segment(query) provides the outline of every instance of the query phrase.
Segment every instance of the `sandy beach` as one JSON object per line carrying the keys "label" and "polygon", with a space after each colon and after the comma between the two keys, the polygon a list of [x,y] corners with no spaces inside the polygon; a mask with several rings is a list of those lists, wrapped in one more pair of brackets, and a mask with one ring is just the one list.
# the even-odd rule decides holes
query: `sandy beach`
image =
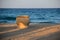
{"label": "sandy beach", "polygon": [[19,27],[15,24],[0,24],[0,40],[60,40],[60,24],[56,24],[48,23],[30,23],[27,29],[21,30],[16,28]]}

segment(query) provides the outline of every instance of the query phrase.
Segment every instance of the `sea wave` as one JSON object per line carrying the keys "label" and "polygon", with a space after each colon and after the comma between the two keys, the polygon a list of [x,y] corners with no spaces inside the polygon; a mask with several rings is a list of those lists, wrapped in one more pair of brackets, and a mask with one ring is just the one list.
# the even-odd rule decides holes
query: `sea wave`
{"label": "sea wave", "polygon": [[20,9],[22,8],[16,9],[12,8],[12,9],[7,8],[3,9],[5,8],[0,8],[0,23],[16,23],[16,17],[22,15],[29,15],[30,17],[30,22],[40,22],[53,23],[60,23],[60,8],[38,8],[26,9],[22,9],[24,8]]}

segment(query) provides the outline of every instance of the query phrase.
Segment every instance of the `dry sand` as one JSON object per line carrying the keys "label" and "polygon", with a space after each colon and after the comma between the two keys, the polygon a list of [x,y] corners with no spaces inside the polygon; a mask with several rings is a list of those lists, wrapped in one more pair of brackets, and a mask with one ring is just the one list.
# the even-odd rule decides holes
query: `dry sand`
{"label": "dry sand", "polygon": [[[56,24],[44,23],[31,23],[27,29],[22,30],[16,29],[17,25],[16,24],[12,24],[14,26],[10,26],[12,25],[10,24],[8,26],[5,24],[0,25],[0,28],[3,27],[3,28],[6,27],[4,31],[3,29],[2,32],[0,29],[0,36],[0,40],[59,40],[60,38],[60,24]],[[10,29],[7,28],[12,27]],[[7,30],[8,32],[6,32]],[[10,31],[11,32],[9,32],[9,31]]]}

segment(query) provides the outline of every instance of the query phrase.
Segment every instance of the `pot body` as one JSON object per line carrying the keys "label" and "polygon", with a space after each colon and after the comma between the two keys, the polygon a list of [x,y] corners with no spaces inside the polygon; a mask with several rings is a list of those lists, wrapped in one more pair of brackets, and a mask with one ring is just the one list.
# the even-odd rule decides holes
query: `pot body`
{"label": "pot body", "polygon": [[28,28],[29,24],[29,16],[25,15],[21,15],[23,16],[19,16],[16,18],[16,22],[19,29],[23,29]]}

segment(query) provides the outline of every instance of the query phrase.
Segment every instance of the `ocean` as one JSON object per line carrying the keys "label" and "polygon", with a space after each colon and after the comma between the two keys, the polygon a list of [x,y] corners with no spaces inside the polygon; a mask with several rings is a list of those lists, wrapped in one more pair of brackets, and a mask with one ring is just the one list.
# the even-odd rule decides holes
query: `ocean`
{"label": "ocean", "polygon": [[28,15],[30,18],[30,22],[35,23],[35,22],[40,23],[60,23],[60,8],[0,8],[0,23],[16,23],[16,17],[22,15]]}

